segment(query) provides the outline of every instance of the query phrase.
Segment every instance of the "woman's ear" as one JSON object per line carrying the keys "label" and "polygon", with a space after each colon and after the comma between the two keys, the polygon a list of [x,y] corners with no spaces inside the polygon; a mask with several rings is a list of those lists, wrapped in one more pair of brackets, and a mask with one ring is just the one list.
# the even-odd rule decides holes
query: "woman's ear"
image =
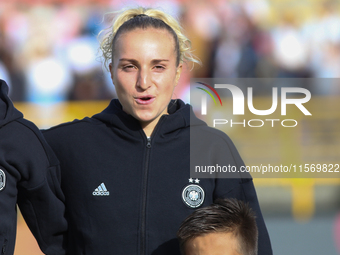
{"label": "woman's ear", "polygon": [[109,65],[110,75],[113,82],[113,72],[112,68],[113,70],[112,61]]}
{"label": "woman's ear", "polygon": [[178,80],[179,81],[182,70],[182,63],[180,63],[177,68],[176,73],[176,82],[175,86],[179,85],[178,84]]}

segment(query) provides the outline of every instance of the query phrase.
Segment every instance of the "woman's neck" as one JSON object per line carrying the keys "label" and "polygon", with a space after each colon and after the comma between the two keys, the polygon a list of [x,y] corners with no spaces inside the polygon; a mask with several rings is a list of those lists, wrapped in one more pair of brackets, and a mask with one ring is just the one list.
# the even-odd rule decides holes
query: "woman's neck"
{"label": "woman's neck", "polygon": [[147,137],[151,137],[152,133],[154,129],[154,126],[153,128],[148,126],[144,128],[143,129],[143,130],[145,134]]}
{"label": "woman's neck", "polygon": [[165,113],[165,114],[163,114],[159,116],[155,119],[151,121],[147,122],[140,122],[142,128],[144,132],[147,137],[151,137],[152,134],[161,117],[162,116],[169,113]]}

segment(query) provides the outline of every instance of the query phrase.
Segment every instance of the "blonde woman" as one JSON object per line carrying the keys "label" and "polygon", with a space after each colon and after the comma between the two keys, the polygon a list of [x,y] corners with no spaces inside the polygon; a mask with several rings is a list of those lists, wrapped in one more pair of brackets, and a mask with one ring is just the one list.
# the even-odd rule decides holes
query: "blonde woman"
{"label": "blonde woman", "polygon": [[68,250],[71,255],[82,254],[180,254],[176,233],[182,221],[197,208],[211,204],[216,197],[233,197],[248,202],[256,213],[259,230],[259,254],[272,254],[268,234],[260,210],[251,178],[215,179],[192,179],[190,175],[190,130],[199,130],[215,142],[220,141],[227,152],[222,158],[229,158],[237,164],[243,164],[233,144],[226,135],[210,128],[196,117],[194,127],[190,126],[191,107],[180,100],[171,100],[174,89],[180,77],[184,61],[199,62],[191,55],[188,39],[182,34],[180,26],[174,18],[156,9],[137,8],[124,11],[118,15],[108,33],[102,37],[101,47],[105,61],[109,69],[119,99],[113,99],[107,109],[92,117],[60,125],[43,133],[61,161],[62,177],[61,185],[66,197],[66,214],[69,224]]}

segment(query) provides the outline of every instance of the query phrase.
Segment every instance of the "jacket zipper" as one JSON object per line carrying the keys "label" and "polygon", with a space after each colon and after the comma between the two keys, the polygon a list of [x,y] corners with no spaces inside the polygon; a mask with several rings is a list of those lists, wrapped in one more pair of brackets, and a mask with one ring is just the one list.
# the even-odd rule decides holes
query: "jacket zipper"
{"label": "jacket zipper", "polygon": [[145,252],[146,246],[145,248],[146,238],[146,212],[147,192],[147,181],[148,175],[149,161],[149,157],[151,146],[151,139],[149,136],[147,139],[146,149],[147,148],[146,154],[146,158],[143,184],[143,195],[142,200],[143,198],[142,209],[142,218],[141,229],[141,254],[144,255],[146,251]]}
{"label": "jacket zipper", "polygon": [[[141,255],[145,255],[146,253],[146,210],[147,194],[147,190],[149,165],[149,161],[151,146],[151,137],[147,137],[147,142],[146,147],[147,149],[146,154],[146,158],[144,174],[143,187],[143,193],[142,200],[143,198],[142,207],[141,230],[141,246],[140,244],[141,250]],[[153,134],[156,134],[156,132],[164,118],[164,114],[159,120],[155,128],[154,129]]]}

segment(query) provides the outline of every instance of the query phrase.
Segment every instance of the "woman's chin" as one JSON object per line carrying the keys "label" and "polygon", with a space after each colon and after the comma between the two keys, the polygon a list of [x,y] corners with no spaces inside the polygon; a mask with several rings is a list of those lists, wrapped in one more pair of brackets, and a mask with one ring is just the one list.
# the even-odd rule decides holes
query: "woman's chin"
{"label": "woman's chin", "polygon": [[155,119],[156,118],[145,117],[141,117],[137,119],[142,123],[147,124],[148,124],[154,121]]}
{"label": "woman's chin", "polygon": [[149,125],[149,124],[154,122],[154,121],[158,119],[157,116],[151,115],[140,115],[136,117],[135,117],[142,125],[143,126]]}
{"label": "woman's chin", "polygon": [[160,113],[156,111],[141,111],[137,112],[136,110],[133,115],[142,125],[144,127],[150,125],[148,124],[153,124],[151,125],[156,126],[157,123],[160,118],[163,114],[167,114],[167,112]]}

